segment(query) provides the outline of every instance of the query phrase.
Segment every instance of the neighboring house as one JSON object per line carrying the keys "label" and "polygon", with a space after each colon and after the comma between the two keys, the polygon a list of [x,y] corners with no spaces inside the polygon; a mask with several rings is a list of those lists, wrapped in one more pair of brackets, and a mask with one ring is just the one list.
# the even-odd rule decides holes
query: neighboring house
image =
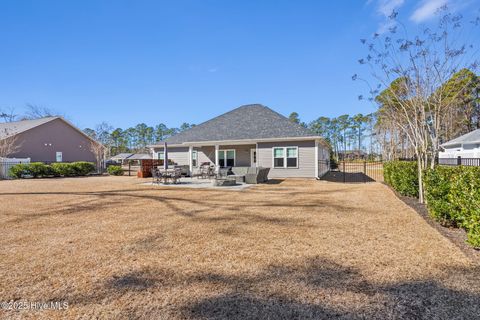
{"label": "neighboring house", "polygon": [[[292,122],[288,118],[262,105],[255,104],[242,106],[166,139],[169,158],[179,165],[188,165],[191,171],[203,163],[213,164],[219,167],[248,167],[253,166],[270,168],[269,177],[274,178],[296,177],[313,178],[322,176],[329,169],[325,165],[319,166],[319,162],[325,163],[329,158],[329,148],[327,143],[319,136],[300,125]],[[164,159],[163,142],[150,146],[154,159]]]}
{"label": "neighboring house", "polygon": [[127,161],[128,158],[134,154],[132,153],[120,153],[108,159],[110,161],[119,162],[117,163],[122,163],[122,164]]}
{"label": "neighboring house", "polygon": [[7,156],[10,158],[30,158],[32,162],[62,162],[83,161],[96,162],[95,154],[91,150],[92,143],[97,143],[80,130],[67,121],[60,117],[47,117],[45,118],[4,123],[0,123],[0,139],[14,135],[15,150]]}
{"label": "neighboring house", "polygon": [[129,153],[120,153],[108,159],[109,161],[113,161],[119,163],[123,165],[128,164],[129,161],[151,160],[152,159],[152,155],[148,154],[138,153],[139,154]]}
{"label": "neighboring house", "polygon": [[439,153],[439,158],[456,158],[460,157],[465,158],[480,158],[480,129],[477,129],[459,137],[442,144],[441,147],[445,150]]}
{"label": "neighboring house", "polygon": [[358,150],[350,150],[342,151],[338,151],[338,155],[340,160],[352,160],[363,159],[367,158],[368,154],[365,151],[356,149]]}

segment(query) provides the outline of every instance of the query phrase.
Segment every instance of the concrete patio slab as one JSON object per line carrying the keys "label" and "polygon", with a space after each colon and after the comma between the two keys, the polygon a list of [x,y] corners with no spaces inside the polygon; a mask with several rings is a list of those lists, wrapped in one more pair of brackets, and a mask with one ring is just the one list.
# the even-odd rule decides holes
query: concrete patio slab
{"label": "concrete patio slab", "polygon": [[187,177],[185,178],[181,178],[179,183],[175,184],[171,183],[167,184],[159,183],[155,183],[151,181],[144,183],[140,183],[143,185],[163,187],[188,188],[203,189],[215,189],[240,191],[249,188],[254,185],[252,184],[238,183],[232,186],[214,186],[214,179],[207,179],[191,178]]}

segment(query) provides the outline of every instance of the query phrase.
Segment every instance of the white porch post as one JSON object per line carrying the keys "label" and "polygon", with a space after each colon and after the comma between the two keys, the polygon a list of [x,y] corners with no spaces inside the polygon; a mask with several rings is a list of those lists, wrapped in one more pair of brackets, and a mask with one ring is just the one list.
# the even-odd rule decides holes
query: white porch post
{"label": "white porch post", "polygon": [[215,145],[215,166],[217,170],[219,167],[219,145]]}
{"label": "white porch post", "polygon": [[193,146],[189,146],[189,167],[190,175],[192,175],[193,169]]}
{"label": "white porch post", "polygon": [[258,147],[258,143],[254,144],[256,145],[255,149],[256,157],[256,166],[257,168],[261,166],[259,162],[259,158],[260,160],[259,156]]}
{"label": "white porch post", "polygon": [[319,161],[318,154],[319,150],[318,141],[315,141],[315,178],[318,178],[319,176]]}
{"label": "white porch post", "polygon": [[154,161],[155,157],[155,150],[152,146],[152,148],[150,148],[150,150],[152,154],[152,158]]}

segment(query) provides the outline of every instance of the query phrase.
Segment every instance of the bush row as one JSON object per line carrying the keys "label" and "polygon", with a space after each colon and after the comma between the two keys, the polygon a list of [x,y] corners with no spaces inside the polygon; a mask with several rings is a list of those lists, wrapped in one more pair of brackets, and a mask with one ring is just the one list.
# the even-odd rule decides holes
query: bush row
{"label": "bush row", "polygon": [[[468,238],[467,242],[476,247],[480,247],[480,167],[474,167],[460,166],[454,167],[438,166],[433,169],[428,169],[423,172],[423,184],[427,208],[431,216],[445,226],[463,227],[467,232]],[[418,197],[418,174],[416,162],[394,161],[384,163],[384,178],[385,182],[402,195]]]}
{"label": "bush row", "polygon": [[416,162],[400,161],[391,161],[384,163],[383,169],[384,167],[384,181],[394,189],[401,194],[405,196],[418,197],[419,192],[418,183],[418,170]]}
{"label": "bush row", "polygon": [[467,242],[476,247],[480,247],[480,167],[469,167],[463,166],[453,167],[437,166],[434,170],[425,170],[424,177],[425,198],[429,212],[437,221],[446,226],[456,226],[464,228],[467,232],[468,238]]}
{"label": "bush row", "polygon": [[54,177],[63,176],[67,177],[76,176],[84,176],[89,174],[95,171],[95,166],[93,163],[80,161],[81,162],[65,163],[53,163],[49,165],[39,162],[28,163],[24,164],[19,164],[12,166],[9,171],[10,176],[14,178],[20,178],[31,177],[35,178],[46,177]]}

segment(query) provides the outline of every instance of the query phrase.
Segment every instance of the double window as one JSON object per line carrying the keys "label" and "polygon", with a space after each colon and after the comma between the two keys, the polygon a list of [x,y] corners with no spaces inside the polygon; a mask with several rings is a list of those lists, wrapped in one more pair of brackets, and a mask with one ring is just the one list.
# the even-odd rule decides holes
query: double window
{"label": "double window", "polygon": [[298,147],[273,147],[273,168],[298,168]]}
{"label": "double window", "polygon": [[235,150],[220,150],[218,151],[219,155],[218,154],[219,162],[219,166],[222,167],[231,167],[235,166]]}

